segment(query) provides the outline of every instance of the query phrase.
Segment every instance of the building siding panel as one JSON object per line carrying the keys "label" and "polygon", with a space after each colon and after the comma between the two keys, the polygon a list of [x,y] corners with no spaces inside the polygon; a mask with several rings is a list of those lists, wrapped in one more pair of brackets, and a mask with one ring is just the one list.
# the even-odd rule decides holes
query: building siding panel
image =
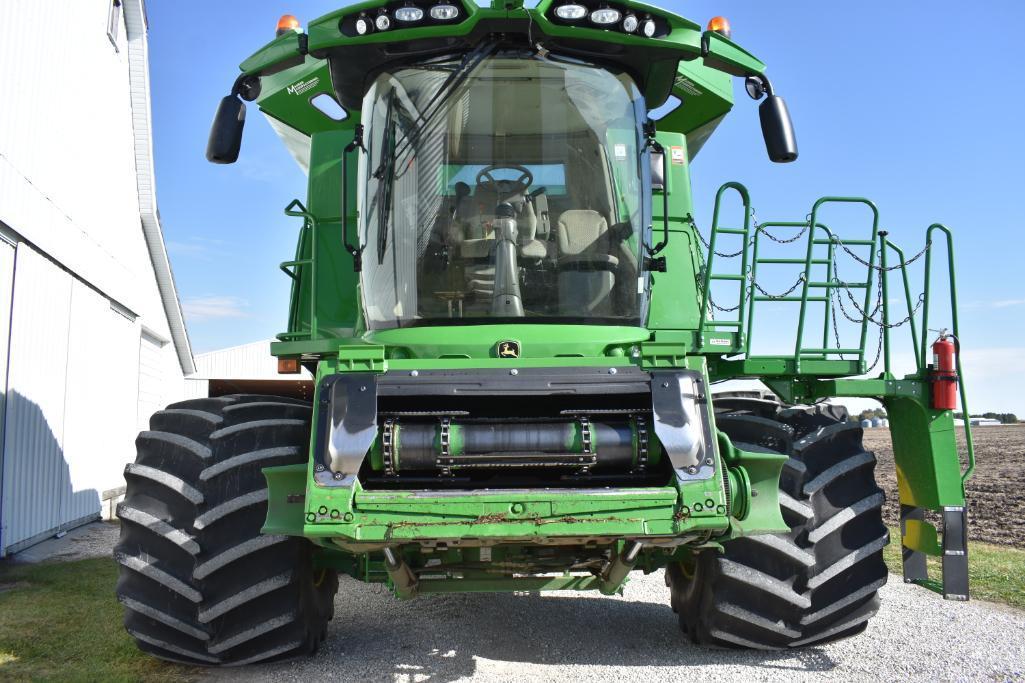
{"label": "building siding panel", "polygon": [[64,453],[68,466],[68,481],[62,486],[59,523],[64,526],[100,513],[102,493],[123,484],[123,470],[126,463],[134,460],[135,421],[125,418],[134,414],[136,407],[138,373],[139,328],[137,324],[111,309],[110,301],[77,280],[73,283],[68,366],[66,381],[66,410],[64,436]]}
{"label": "building siding panel", "polygon": [[2,531],[0,551],[6,551],[59,526],[61,489],[69,479],[63,448],[64,424],[66,409],[65,381],[67,366],[72,280],[70,276],[22,242],[17,246],[5,414]]}
{"label": "building siding panel", "polygon": [[[15,267],[15,247],[4,241],[0,241],[0,521],[2,521],[3,500],[5,491],[3,484],[5,470],[3,454],[4,423],[7,389],[7,375],[14,271]],[[4,532],[0,527],[0,555],[2,555]]]}

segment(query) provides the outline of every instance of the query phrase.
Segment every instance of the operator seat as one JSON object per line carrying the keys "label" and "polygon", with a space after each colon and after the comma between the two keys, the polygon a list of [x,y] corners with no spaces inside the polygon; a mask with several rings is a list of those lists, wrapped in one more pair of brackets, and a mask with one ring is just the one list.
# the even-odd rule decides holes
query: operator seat
{"label": "operator seat", "polygon": [[[497,193],[479,186],[472,197],[467,196],[457,201],[449,233],[449,241],[465,264],[464,269],[469,290],[484,298],[491,296],[494,290],[494,265],[491,261],[492,251],[496,245],[496,235],[491,227],[494,220],[497,205],[502,202]],[[549,254],[547,242],[538,239],[538,221],[533,204],[522,195],[517,195],[503,201],[513,207],[516,214],[518,234],[518,254],[521,259],[534,260],[547,258]]]}
{"label": "operator seat", "polygon": [[512,206],[516,213],[519,236],[520,255],[529,258],[544,258],[548,253],[543,242],[538,239],[538,219],[533,203],[521,194],[506,198],[499,197],[498,193],[479,187],[473,196],[462,199],[458,204],[453,220],[453,225],[450,233],[461,249],[461,255],[466,258],[474,258],[485,257],[492,246],[495,236],[490,227],[495,217],[495,210],[499,203],[506,203]]}
{"label": "operator seat", "polygon": [[615,273],[619,264],[618,258],[610,254],[611,240],[607,221],[599,212],[591,210],[567,210],[561,214],[556,228],[559,253],[558,266],[559,309],[565,316],[582,312],[594,315],[612,315],[612,291],[615,284]]}

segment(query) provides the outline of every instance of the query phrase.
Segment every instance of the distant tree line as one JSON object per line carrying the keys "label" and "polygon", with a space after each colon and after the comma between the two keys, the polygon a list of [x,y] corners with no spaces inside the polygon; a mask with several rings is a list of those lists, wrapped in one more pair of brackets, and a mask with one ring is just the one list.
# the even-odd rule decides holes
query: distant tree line
{"label": "distant tree line", "polygon": [[[1017,424],[1019,421],[1018,417],[1012,413],[1003,413],[987,412],[982,414],[972,414],[971,418],[993,419],[997,420],[1003,424]],[[956,412],[953,416],[957,419],[964,419],[964,414],[961,412]]]}
{"label": "distant tree line", "polygon": [[[987,412],[982,414],[972,414],[970,418],[987,419],[992,419],[997,420],[1003,424],[1016,424],[1020,422],[1015,413],[1005,413]],[[885,419],[888,417],[886,411],[882,408],[875,408],[861,411],[856,417],[852,415],[849,419],[860,423],[862,420]],[[953,415],[955,419],[959,419],[963,420],[964,416],[962,412],[955,412]]]}
{"label": "distant tree line", "polygon": [[881,408],[877,408],[873,409],[867,409],[862,411],[857,417],[857,421],[860,422],[864,420],[871,420],[875,418],[883,419],[887,418],[887,414],[885,410]]}

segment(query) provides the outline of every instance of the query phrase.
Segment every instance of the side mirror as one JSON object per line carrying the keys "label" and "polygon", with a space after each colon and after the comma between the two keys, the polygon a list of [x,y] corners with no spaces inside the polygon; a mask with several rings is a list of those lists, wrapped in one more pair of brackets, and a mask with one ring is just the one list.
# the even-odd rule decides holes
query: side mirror
{"label": "side mirror", "polygon": [[792,122],[786,103],[782,98],[774,94],[772,86],[765,76],[749,76],[745,82],[745,88],[749,96],[756,101],[765,97],[765,101],[759,106],[759,115],[766,148],[771,161],[777,163],[787,163],[795,161],[798,157],[798,150]]}
{"label": "side mirror", "polygon": [[212,126],[207,146],[206,157],[211,163],[222,164],[230,164],[236,162],[239,156],[246,114],[246,107],[243,101],[233,94],[222,99],[217,109]]}
{"label": "side mirror", "polygon": [[791,118],[785,102],[782,97],[769,94],[759,108],[759,114],[763,136],[770,161],[777,163],[787,163],[795,161],[798,157],[798,148]]}

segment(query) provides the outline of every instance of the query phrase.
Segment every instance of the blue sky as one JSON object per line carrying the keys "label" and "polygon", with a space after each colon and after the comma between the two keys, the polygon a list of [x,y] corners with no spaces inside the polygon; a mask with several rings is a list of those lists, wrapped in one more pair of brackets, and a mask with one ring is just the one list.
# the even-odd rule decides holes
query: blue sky
{"label": "blue sky", "polygon": [[[970,4],[945,1],[926,3],[863,2],[851,3],[688,0],[661,4],[701,23],[720,13],[731,19],[735,40],[767,63],[777,91],[786,97],[797,127],[801,158],[791,166],[768,163],[760,135],[756,107],[738,87],[738,105],[694,162],[693,175],[698,224],[706,228],[716,187],[728,180],[740,180],[750,187],[760,220],[802,220],[816,197],[829,194],[868,196],[880,207],[884,226],[910,255],[919,251],[927,225],[940,220],[955,230],[962,334],[973,411],[1011,410],[1025,416],[1025,393],[1019,388],[1025,373],[1025,228],[1018,205],[1025,188],[1025,92],[1015,76],[1025,62],[1018,48],[1025,4],[1015,0]],[[305,178],[264,121],[251,107],[241,159],[236,166],[212,166],[203,157],[212,112],[235,78],[238,63],[272,37],[277,18],[288,11],[304,22],[341,6],[319,0],[228,0],[201,4],[149,0],[149,14],[157,186],[164,230],[194,349],[201,352],[271,337],[283,328],[288,296],[287,280],[276,267],[293,253],[297,225],[280,212],[292,198],[305,196]],[[851,224],[850,235],[860,230],[851,212],[836,212],[830,219]],[[931,327],[947,324],[950,318],[936,309]],[[893,358],[906,362],[911,346],[900,346]]]}

